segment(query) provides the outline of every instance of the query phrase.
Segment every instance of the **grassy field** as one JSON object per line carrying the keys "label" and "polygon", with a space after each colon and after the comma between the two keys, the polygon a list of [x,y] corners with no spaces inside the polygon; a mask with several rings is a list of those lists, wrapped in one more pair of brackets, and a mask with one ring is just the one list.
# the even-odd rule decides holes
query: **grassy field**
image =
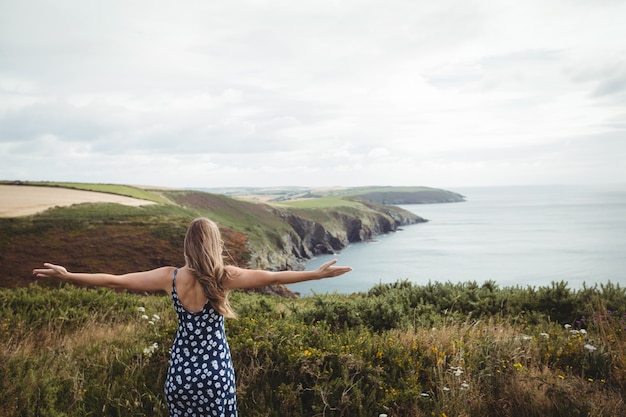
{"label": "grassy field", "polygon": [[168,201],[162,197],[159,192],[151,191],[136,187],[124,185],[114,184],[81,183],[58,182],[43,182],[39,183],[34,183],[31,185],[37,185],[67,188],[72,188],[81,190],[102,192],[121,195],[161,203],[165,203]]}
{"label": "grassy field", "polygon": [[343,198],[339,197],[319,197],[321,198],[304,199],[302,200],[286,201],[280,204],[289,207],[308,209],[328,208],[333,207],[356,207],[360,206],[360,203]]}
{"label": "grassy field", "polygon": [[[402,282],[372,288],[368,293],[349,295],[319,295],[309,298],[289,299],[236,292],[231,299],[241,318],[226,323],[236,371],[240,414],[251,417],[270,416],[388,416],[487,417],[526,416],[618,416],[626,414],[626,337],[624,320],[625,292],[614,285],[572,292],[562,283],[536,289],[498,288],[491,283],[435,284],[420,286]],[[139,295],[103,290],[90,290],[64,285],[53,289],[35,285],[26,288],[0,291],[0,416],[167,416],[163,387],[169,348],[176,330],[175,314],[168,297]]]}

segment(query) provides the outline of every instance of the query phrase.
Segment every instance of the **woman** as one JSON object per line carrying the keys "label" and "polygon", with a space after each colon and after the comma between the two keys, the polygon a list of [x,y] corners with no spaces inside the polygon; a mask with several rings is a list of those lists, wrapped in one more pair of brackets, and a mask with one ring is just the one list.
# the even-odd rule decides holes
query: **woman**
{"label": "woman", "polygon": [[310,280],[339,276],[351,271],[350,267],[334,266],[335,260],[326,263],[314,271],[287,271],[275,272],[245,269],[224,264],[222,256],[223,246],[218,226],[208,218],[197,218],[187,228],[184,244],[185,265],[180,268],[169,266],[147,271],[116,275],[101,273],[73,273],[66,270],[63,266],[45,263],[43,268],[34,270],[33,274],[39,278],[56,278],[88,285],[144,291],[165,291],[172,297],[178,318],[178,330],[172,347],[165,389],[170,416],[237,416],[234,372],[228,344],[225,337],[224,317],[236,317],[228,301],[228,291],[277,284],[287,284]]}

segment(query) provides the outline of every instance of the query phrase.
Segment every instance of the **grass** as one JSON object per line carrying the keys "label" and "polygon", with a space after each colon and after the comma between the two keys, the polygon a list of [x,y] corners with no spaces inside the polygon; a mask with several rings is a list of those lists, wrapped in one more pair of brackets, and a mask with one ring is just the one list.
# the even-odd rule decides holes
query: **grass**
{"label": "grass", "polygon": [[168,192],[166,196],[180,205],[210,218],[220,224],[246,234],[255,248],[271,248],[275,250],[281,250],[281,235],[287,234],[291,229],[288,223],[282,218],[277,210],[273,210],[269,205],[234,199],[226,196],[194,191],[185,191],[181,192]]}
{"label": "grass", "polygon": [[[383,412],[391,416],[616,416],[625,414],[626,372],[624,316],[625,290],[611,285],[561,293],[574,302],[569,318],[556,322],[549,314],[556,305],[543,296],[551,289],[490,288],[495,300],[510,299],[510,304],[491,312],[493,300],[478,300],[473,307],[462,300],[472,300],[482,286],[441,284],[420,287],[401,282],[372,288],[368,293],[288,299],[236,292],[231,299],[241,318],[227,321],[227,330],[237,374],[239,413],[246,416],[377,416]],[[49,289],[34,284],[28,288],[0,290],[0,416],[74,416],[97,415],[116,416],[167,416],[163,387],[169,349],[176,329],[176,318],[168,297],[122,293],[102,289],[89,290],[67,285]],[[437,293],[442,302],[432,303],[427,295]],[[452,310],[448,304],[450,298],[460,300]],[[615,311],[605,307],[617,303]]]}
{"label": "grass", "polygon": [[282,202],[276,205],[304,209],[336,208],[339,207],[362,207],[361,203],[339,197],[331,196],[333,197],[324,197],[308,199],[289,201]]}

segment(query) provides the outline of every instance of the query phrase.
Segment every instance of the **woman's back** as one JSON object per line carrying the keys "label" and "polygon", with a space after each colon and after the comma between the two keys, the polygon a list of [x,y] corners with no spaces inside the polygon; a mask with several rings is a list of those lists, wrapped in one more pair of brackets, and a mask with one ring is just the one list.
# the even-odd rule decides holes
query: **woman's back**
{"label": "woman's back", "polygon": [[208,299],[205,297],[200,284],[194,277],[192,273],[185,267],[178,269],[176,280],[176,291],[179,299],[185,309],[190,312],[197,312],[203,309]]}

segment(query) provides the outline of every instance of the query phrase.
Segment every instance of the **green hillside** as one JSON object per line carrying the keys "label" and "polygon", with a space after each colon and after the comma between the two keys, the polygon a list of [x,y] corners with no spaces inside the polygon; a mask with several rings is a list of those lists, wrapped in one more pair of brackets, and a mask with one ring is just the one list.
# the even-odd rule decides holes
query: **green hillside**
{"label": "green hillside", "polygon": [[334,197],[336,201],[347,198],[358,198],[380,204],[419,204],[461,202],[466,199],[463,195],[450,191],[436,188],[417,186],[412,187],[402,186],[368,186],[366,187],[329,187],[319,188],[297,187],[281,187],[263,188],[245,187],[217,188],[203,189],[208,192],[252,200],[271,202],[279,202],[312,201],[315,205],[315,201],[327,197]]}
{"label": "green hillside", "polygon": [[[93,203],[77,204],[67,207],[55,207],[36,215],[11,218],[0,218],[0,270],[13,272],[0,277],[0,286],[26,285],[30,280],[30,271],[42,262],[51,261],[61,263],[74,270],[99,270],[117,273],[147,269],[169,264],[182,264],[182,242],[187,225],[195,217],[204,216],[215,220],[221,227],[230,261],[239,265],[276,269],[292,268],[315,254],[315,250],[335,251],[354,241],[395,230],[399,219],[407,224],[421,221],[418,217],[401,209],[373,206],[369,203],[333,198],[334,204],[322,203],[317,207],[298,208],[284,205],[255,202],[195,190],[147,190],[121,185],[58,183],[25,183],[30,185],[62,187],[112,193],[144,199],[158,203],[137,207],[133,207],[110,203]],[[315,224],[328,232],[308,247],[308,232]],[[359,230],[349,230],[354,223],[359,225]]]}

